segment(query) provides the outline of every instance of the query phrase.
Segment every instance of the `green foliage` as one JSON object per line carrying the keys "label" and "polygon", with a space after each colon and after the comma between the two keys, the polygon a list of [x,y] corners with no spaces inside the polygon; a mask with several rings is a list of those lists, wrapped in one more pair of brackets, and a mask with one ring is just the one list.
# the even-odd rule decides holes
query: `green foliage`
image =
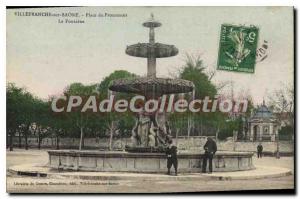
{"label": "green foliage", "polygon": [[11,130],[15,131],[22,125],[24,125],[29,126],[34,120],[38,120],[39,118],[38,114],[37,113],[36,104],[38,104],[39,100],[32,95],[23,88],[20,88],[11,83],[8,83],[6,92],[7,100],[6,105],[7,103],[7,127]]}
{"label": "green foliage", "polygon": [[[130,135],[135,122],[134,117],[130,112],[124,113],[111,113],[103,114],[88,112],[81,113],[80,109],[75,109],[70,112],[57,113],[51,112],[51,104],[55,96],[51,97],[47,102],[37,98],[23,88],[18,87],[12,83],[8,83],[6,91],[7,99],[7,127],[8,135],[14,136],[16,132],[18,132],[27,137],[31,135],[38,136],[40,140],[47,136],[51,136],[57,138],[57,140],[62,137],[81,137],[83,142],[84,137],[102,137],[107,136],[108,126],[113,122],[117,124],[118,128],[118,136],[126,137]],[[113,73],[105,78],[98,84],[85,85],[78,82],[68,85],[64,90],[63,94],[66,96],[74,95],[84,97],[94,96],[98,99],[107,99],[108,95],[108,87],[112,80],[123,78],[132,78],[137,76],[129,72],[120,70]],[[126,94],[117,94],[118,98],[129,98],[133,95]]]}
{"label": "green foliage", "polygon": [[[202,113],[204,112],[181,114],[175,113],[170,116],[170,119],[172,123],[176,128],[180,128],[182,135],[187,135],[190,127],[190,135],[218,136],[219,139],[225,139],[229,137],[233,136],[233,131],[238,131],[238,135],[241,135],[243,130],[243,124],[242,117],[233,120],[227,113],[223,113],[216,109],[216,112]],[[179,78],[185,79],[193,82],[195,86],[195,99],[204,99],[207,95],[211,100],[215,99],[214,97],[218,94],[218,90],[216,86],[212,83],[211,78],[207,74],[205,65],[200,57],[195,57],[187,55],[185,64],[181,69],[179,74]],[[253,103],[250,97],[248,97],[248,107],[247,112],[243,115],[246,117],[250,115],[250,111],[253,106]],[[192,120],[192,127],[187,126],[188,120]]]}
{"label": "green foliage", "polygon": [[[116,136],[122,136],[127,137],[131,135],[131,130],[133,127],[135,122],[135,118],[133,114],[131,112],[119,113],[112,112],[104,115],[101,121],[103,127],[105,127],[105,131],[109,131],[108,130],[109,127],[112,122],[116,122],[118,131],[120,133]],[[117,70],[112,73],[108,76],[103,79],[98,86],[97,90],[98,90],[102,99],[108,99],[109,87],[112,81],[115,80],[124,78],[129,79],[137,77],[136,75],[127,71],[123,70]],[[115,93],[115,100],[118,99],[128,99],[132,98],[135,94],[123,93]]]}
{"label": "green foliage", "polygon": [[[41,138],[51,135],[58,138],[63,137],[95,137],[102,137],[107,136],[113,132],[118,132],[113,136],[123,137],[127,137],[131,135],[131,131],[135,123],[135,117],[131,112],[117,113],[94,114],[89,112],[83,113],[76,110],[70,113],[57,114],[53,113],[50,109],[53,98],[50,98],[48,102],[43,101],[35,97],[24,89],[9,83],[7,86],[7,128],[9,133],[13,135],[17,132],[38,134]],[[187,112],[185,113],[171,113],[168,115],[171,128],[182,135],[187,135],[187,131],[191,135],[214,135],[219,131],[219,138],[222,139],[232,135],[233,130],[241,129],[241,121],[233,121],[227,122],[229,116],[220,112],[210,113],[193,113]],[[177,77],[194,82],[195,88],[195,98],[202,99],[208,95],[212,100],[217,93],[217,87],[211,82],[210,77],[206,74],[203,62],[199,57],[195,58],[191,56],[187,56],[186,62],[179,73]],[[63,94],[67,96],[73,95],[86,96],[96,96],[99,100],[107,99],[109,95],[109,86],[113,80],[124,78],[135,78],[137,76],[124,70],[119,70],[112,73],[97,84],[85,85],[79,82],[71,84],[65,88]],[[130,99],[135,94],[121,93],[113,93],[116,99]]]}
{"label": "green foliage", "polygon": [[187,131],[190,114],[187,112],[180,113],[174,112],[169,114],[168,115],[168,120],[170,124],[172,131],[172,136],[175,136],[175,132],[179,131],[179,135],[187,135],[186,131]]}
{"label": "green foliage", "polygon": [[[127,71],[123,70],[118,70],[116,71],[115,71],[108,76],[103,79],[98,86],[97,90],[99,91],[101,97],[106,98],[108,97],[109,87],[112,81],[115,80],[124,78],[129,79],[136,77],[136,75]],[[119,93],[118,96],[124,97],[123,96],[127,97],[128,96],[133,96],[127,93]]]}
{"label": "green foliage", "polygon": [[293,126],[289,125],[282,127],[279,131],[278,133],[284,135],[293,135],[294,134],[293,130]]}
{"label": "green foliage", "polygon": [[184,66],[182,68],[179,77],[182,79],[188,80],[193,82],[195,86],[195,97],[199,99],[201,99],[205,97],[206,96],[210,96],[208,97],[212,98],[217,94],[217,90],[215,85],[211,82],[208,76],[205,72],[206,67],[204,66],[203,62],[200,57],[194,57],[187,55],[186,62]]}
{"label": "green foliage", "polygon": [[68,96],[71,95],[88,96],[92,95],[97,94],[97,92],[96,90],[98,85],[97,84],[85,85],[81,84],[83,83],[73,83],[71,84],[65,88],[64,93],[64,94]]}
{"label": "green foliage", "polygon": [[[180,129],[181,135],[187,135],[189,130],[191,135],[215,135],[216,131],[220,128],[222,124],[225,120],[225,115],[221,113],[217,112],[213,113],[205,113],[199,112],[201,113],[186,113],[188,114],[174,113],[170,118],[173,125]],[[179,78],[191,81],[194,83],[195,89],[195,99],[203,99],[207,96],[213,99],[217,93],[217,89],[215,85],[211,81],[209,77],[205,72],[206,68],[201,58],[199,57],[195,57],[187,55],[185,64],[182,67],[179,73]],[[191,120],[193,121],[189,123],[189,126],[187,122]]]}
{"label": "green foliage", "polygon": [[218,136],[218,139],[223,140],[224,140],[228,137],[232,137],[233,135],[233,131],[237,129],[237,123],[234,121],[227,121],[225,125],[224,125],[222,129],[221,128]]}
{"label": "green foliage", "polygon": [[218,137],[221,140],[223,140],[227,138],[228,137],[232,137],[233,135],[233,131],[237,131],[238,134],[237,135],[239,139],[242,139],[243,125],[243,121],[242,117],[238,117],[237,119],[233,120],[226,120],[223,124],[221,129],[220,130]]}
{"label": "green foliage", "polygon": [[291,140],[294,135],[294,130],[293,126],[289,125],[283,127],[278,131],[279,137],[279,139],[282,140]]}
{"label": "green foliage", "polygon": [[[49,121],[49,111],[47,103],[35,97],[31,94],[24,88],[20,88],[16,86],[16,85],[12,83],[8,83],[6,90],[7,108],[6,112],[7,116],[7,129],[11,139],[15,134],[17,132],[25,136],[25,148],[28,149],[27,142],[27,138],[30,133],[37,133],[41,139],[49,133],[48,125]],[[12,141],[10,139],[10,144]],[[11,149],[12,151],[12,144]]]}

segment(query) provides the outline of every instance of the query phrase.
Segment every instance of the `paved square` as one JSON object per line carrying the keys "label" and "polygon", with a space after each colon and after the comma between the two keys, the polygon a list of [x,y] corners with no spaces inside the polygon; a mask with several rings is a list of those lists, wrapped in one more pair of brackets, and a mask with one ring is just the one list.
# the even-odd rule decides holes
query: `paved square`
{"label": "paved square", "polygon": [[[273,178],[238,180],[221,180],[210,178],[204,176],[193,181],[190,175],[186,180],[178,180],[174,176],[174,180],[170,180],[170,177],[157,177],[157,180],[147,180],[150,174],[144,174],[144,178],[140,177],[134,178],[135,174],[120,173],[120,176],[129,176],[126,178],[105,178],[92,180],[92,179],[58,178],[45,177],[47,178],[18,176],[8,173],[7,178],[7,191],[17,193],[17,192],[50,193],[48,192],[57,193],[67,192],[70,193],[117,193],[146,193],[169,192],[190,192],[213,191],[244,190],[255,190],[278,189],[294,189],[294,175],[285,176]],[[7,166],[9,167],[24,164],[46,164],[48,160],[47,153],[45,150],[30,150],[28,151],[16,149],[16,151],[11,152],[7,151]],[[293,170],[293,157],[282,157],[279,159],[272,157],[265,157],[261,159],[257,159],[253,156],[254,165],[262,167],[266,167],[270,166],[274,167],[287,168]],[[179,177],[183,177],[184,174],[180,174]]]}

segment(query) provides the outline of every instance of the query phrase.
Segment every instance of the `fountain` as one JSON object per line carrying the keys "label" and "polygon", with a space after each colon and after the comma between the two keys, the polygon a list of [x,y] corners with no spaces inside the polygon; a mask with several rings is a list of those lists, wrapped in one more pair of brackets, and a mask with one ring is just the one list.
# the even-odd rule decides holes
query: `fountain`
{"label": "fountain", "polygon": [[[158,112],[151,114],[141,111],[138,115],[135,125],[132,130],[132,142],[130,146],[126,146],[125,151],[85,151],[63,150],[54,150],[48,151],[49,157],[49,166],[58,169],[81,171],[112,171],[135,172],[166,172],[166,158],[164,152],[165,145],[171,138],[171,129],[167,121],[165,112]],[[119,79],[112,82],[109,87],[109,91],[131,93],[145,96],[146,100],[154,99],[159,101],[163,95],[186,93],[193,92],[194,86],[192,82],[186,80],[178,79],[160,78],[156,77],[156,59],[174,56],[178,54],[178,49],[173,45],[169,45],[155,42],[155,28],[160,27],[162,24],[154,19],[152,14],[150,19],[142,24],[149,29],[149,43],[140,43],[128,46],[126,49],[126,54],[137,57],[147,58],[147,76],[131,79]],[[245,152],[240,152],[218,151],[215,156],[213,163],[214,171],[233,171],[253,169],[252,160],[253,153]],[[179,172],[201,172],[202,156],[203,152],[178,152]]]}
{"label": "fountain", "polygon": [[[189,81],[180,79],[158,78],[156,76],[156,58],[162,58],[174,56],[178,54],[178,50],[175,46],[155,42],[155,28],[160,27],[161,23],[155,20],[152,13],[151,18],[147,21],[143,23],[143,26],[149,28],[149,43],[140,43],[128,46],[127,45],[126,54],[137,57],[147,58],[147,77],[136,78],[132,79],[119,79],[112,82],[109,88],[112,91],[130,93],[138,94],[144,96],[146,100],[154,99],[159,101],[162,95],[180,93],[192,92],[194,87],[193,83]],[[137,118],[136,124],[132,131],[132,145],[126,148],[127,151],[136,152],[156,152],[163,151],[164,147],[169,139],[171,139],[171,132],[167,122],[166,115],[162,112],[158,112],[151,114],[142,111]]]}

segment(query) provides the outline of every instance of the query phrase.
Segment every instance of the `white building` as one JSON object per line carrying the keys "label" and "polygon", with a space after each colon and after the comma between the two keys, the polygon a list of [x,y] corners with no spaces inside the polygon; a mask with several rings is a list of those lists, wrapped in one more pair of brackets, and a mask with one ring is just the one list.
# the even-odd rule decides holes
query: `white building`
{"label": "white building", "polygon": [[260,106],[258,108],[248,121],[248,129],[247,136],[250,141],[275,141],[278,136],[278,131],[280,127],[280,125],[275,115],[268,108],[263,101],[263,104]]}

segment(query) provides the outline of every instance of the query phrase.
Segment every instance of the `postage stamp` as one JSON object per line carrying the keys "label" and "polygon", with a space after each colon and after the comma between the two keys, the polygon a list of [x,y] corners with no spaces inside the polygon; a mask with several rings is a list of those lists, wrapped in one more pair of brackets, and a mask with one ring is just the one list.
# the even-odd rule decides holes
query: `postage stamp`
{"label": "postage stamp", "polygon": [[248,27],[244,26],[238,26],[226,24],[222,24],[221,29],[220,39],[218,60],[217,69],[222,70],[234,71],[241,72],[254,73],[255,66],[256,60],[256,55],[258,36],[259,31],[257,27],[253,26]]}

